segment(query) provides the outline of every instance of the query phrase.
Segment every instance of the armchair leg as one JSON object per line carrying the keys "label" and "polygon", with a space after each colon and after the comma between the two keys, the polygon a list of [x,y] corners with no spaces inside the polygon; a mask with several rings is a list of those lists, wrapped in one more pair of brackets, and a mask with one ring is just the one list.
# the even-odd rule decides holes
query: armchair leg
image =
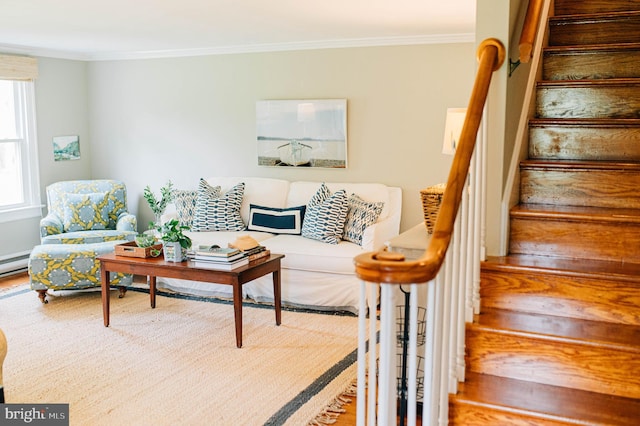
{"label": "armchair leg", "polygon": [[40,299],[43,304],[47,304],[48,302],[48,300],[46,298],[47,294],[47,290],[37,290],[39,299]]}
{"label": "armchair leg", "polygon": [[119,291],[119,298],[123,298],[125,296],[127,289],[127,288],[123,286],[120,286],[118,287]]}

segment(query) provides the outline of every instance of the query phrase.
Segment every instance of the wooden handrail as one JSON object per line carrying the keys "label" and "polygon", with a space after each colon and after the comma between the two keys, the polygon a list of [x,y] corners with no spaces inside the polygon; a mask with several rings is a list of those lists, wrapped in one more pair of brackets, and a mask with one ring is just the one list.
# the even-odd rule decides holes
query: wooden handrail
{"label": "wooden handrail", "polygon": [[493,72],[500,68],[505,58],[505,48],[499,40],[492,38],[483,41],[478,48],[477,55],[479,63],[475,81],[462,130],[435,225],[428,247],[419,259],[407,262],[402,254],[384,251],[364,253],[355,258],[356,274],[359,278],[367,282],[396,284],[423,283],[430,281],[436,276],[444,260],[452,235],[455,221],[461,201],[478,132]]}
{"label": "wooden handrail", "polygon": [[542,0],[529,0],[526,14],[521,34],[519,45],[519,59],[521,63],[528,63],[532,56],[533,46],[535,40],[538,27],[538,23],[541,15],[544,1]]}

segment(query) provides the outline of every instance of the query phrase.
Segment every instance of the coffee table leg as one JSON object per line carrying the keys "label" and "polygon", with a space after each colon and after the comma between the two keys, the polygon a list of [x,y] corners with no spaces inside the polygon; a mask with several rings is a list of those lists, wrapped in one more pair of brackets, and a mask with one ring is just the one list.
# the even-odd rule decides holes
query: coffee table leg
{"label": "coffee table leg", "polygon": [[109,326],[110,296],[110,281],[109,272],[105,269],[104,265],[101,265],[101,291],[103,310],[103,314],[104,326],[107,327]]}
{"label": "coffee table leg", "polygon": [[235,322],[236,340],[237,348],[242,348],[242,286],[236,281],[233,285],[233,298],[234,310]]}
{"label": "coffee table leg", "polygon": [[273,271],[273,282],[274,298],[274,302],[276,321],[276,325],[281,325],[281,287],[280,270]]}
{"label": "coffee table leg", "polygon": [[148,279],[149,279],[150,295],[150,304],[151,308],[155,308],[156,306],[156,277],[154,276],[149,276]]}

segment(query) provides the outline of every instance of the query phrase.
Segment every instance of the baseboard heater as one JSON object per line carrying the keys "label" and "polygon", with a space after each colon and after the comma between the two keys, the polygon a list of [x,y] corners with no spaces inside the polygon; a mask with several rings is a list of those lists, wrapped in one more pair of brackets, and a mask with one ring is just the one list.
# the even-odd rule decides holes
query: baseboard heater
{"label": "baseboard heater", "polygon": [[25,251],[23,252],[15,253],[7,255],[0,256],[0,277],[14,274],[27,271],[27,270],[30,251]]}

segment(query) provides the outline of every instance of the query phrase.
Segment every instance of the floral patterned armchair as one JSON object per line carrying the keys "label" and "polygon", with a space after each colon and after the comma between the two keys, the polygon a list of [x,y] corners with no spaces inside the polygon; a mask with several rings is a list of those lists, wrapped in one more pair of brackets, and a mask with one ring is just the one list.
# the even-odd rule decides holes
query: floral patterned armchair
{"label": "floral patterned armchair", "polygon": [[46,190],[47,195],[48,213],[40,222],[40,235],[42,244],[82,244],[121,240],[133,240],[137,232],[137,224],[136,217],[127,211],[126,186],[120,181],[103,179],[105,180],[81,180],[57,182],[48,186]]}
{"label": "floral patterned armchair", "polygon": [[[114,180],[77,180],[54,183],[47,187],[48,214],[40,222],[41,245],[34,247],[30,255],[28,268],[30,279],[30,287],[37,292],[42,302],[47,304],[46,295],[48,290],[77,290],[101,286],[100,263],[98,259],[100,255],[113,252],[115,245],[134,240],[137,226],[136,217],[127,211],[125,184]],[[111,275],[111,286],[119,287],[121,298],[134,278],[131,274],[117,273]]]}

